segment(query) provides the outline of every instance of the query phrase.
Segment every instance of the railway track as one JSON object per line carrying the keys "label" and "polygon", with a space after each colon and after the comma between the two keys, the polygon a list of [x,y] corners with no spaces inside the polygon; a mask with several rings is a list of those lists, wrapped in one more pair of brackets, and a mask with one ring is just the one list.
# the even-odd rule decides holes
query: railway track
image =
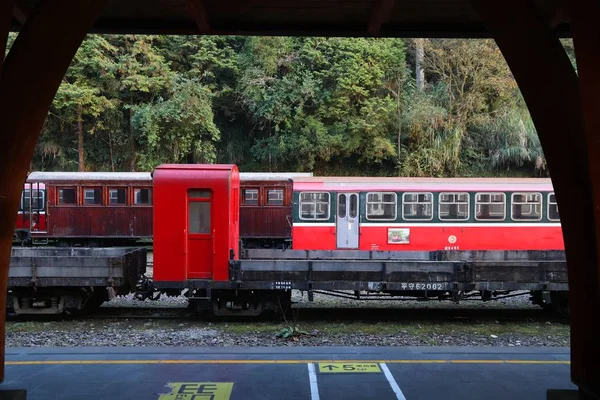
{"label": "railway track", "polygon": [[[568,323],[567,319],[554,316],[548,312],[540,309],[495,309],[473,308],[406,308],[402,309],[370,308],[293,308],[287,316],[288,320],[331,322],[410,322],[422,321],[457,322],[506,322],[533,321],[561,323]],[[236,316],[212,318],[199,317],[194,311],[186,308],[103,307],[89,315],[76,317],[62,316],[20,316],[10,318],[15,321],[81,320],[190,320],[212,320],[216,322],[281,320],[282,316],[261,318]]]}

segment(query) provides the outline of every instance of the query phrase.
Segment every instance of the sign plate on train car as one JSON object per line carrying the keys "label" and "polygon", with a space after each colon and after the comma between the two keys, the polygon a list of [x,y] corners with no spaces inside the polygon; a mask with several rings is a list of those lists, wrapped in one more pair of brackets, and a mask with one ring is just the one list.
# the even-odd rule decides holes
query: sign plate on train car
{"label": "sign plate on train car", "polygon": [[381,369],[377,363],[337,363],[319,363],[319,372],[322,373],[380,373]]}

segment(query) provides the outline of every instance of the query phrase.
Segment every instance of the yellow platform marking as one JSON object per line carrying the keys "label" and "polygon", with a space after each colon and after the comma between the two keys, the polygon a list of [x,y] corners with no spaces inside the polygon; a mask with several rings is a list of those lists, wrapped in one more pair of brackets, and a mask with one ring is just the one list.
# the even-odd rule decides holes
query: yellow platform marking
{"label": "yellow platform marking", "polygon": [[273,364],[339,363],[346,364],[377,364],[381,363],[396,364],[527,364],[550,365],[570,365],[570,361],[564,360],[519,360],[453,359],[412,359],[390,360],[300,360],[231,360],[225,359],[221,360],[167,359],[163,360],[157,359],[149,359],[147,360],[43,360],[21,361],[6,361],[4,365],[107,365],[120,364],[124,365],[147,364],[260,364],[264,365]]}
{"label": "yellow platform marking", "polygon": [[381,369],[377,363],[367,363],[363,362],[359,363],[350,363],[331,362],[327,363],[319,363],[319,373],[380,373]]}
{"label": "yellow platform marking", "polygon": [[171,388],[172,392],[168,394],[164,394],[160,395],[159,400],[229,400],[233,386],[233,382],[173,382],[168,384]]}

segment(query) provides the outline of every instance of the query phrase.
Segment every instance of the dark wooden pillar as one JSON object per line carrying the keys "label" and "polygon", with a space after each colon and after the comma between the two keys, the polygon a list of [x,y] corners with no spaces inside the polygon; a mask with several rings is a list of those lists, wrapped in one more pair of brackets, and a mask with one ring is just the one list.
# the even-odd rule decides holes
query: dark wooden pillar
{"label": "dark wooden pillar", "polygon": [[581,95],[577,76],[563,48],[544,15],[536,8],[531,0],[509,0],[498,2],[483,0],[471,0],[473,4],[486,23],[507,61],[518,83],[534,122],[547,159],[560,210],[569,274],[569,300],[571,307],[571,376],[574,383],[579,386],[582,392],[600,397],[600,342],[597,338],[596,316],[600,306],[598,271],[598,258],[600,225],[596,224],[600,211],[596,208],[593,193],[600,189],[600,177],[594,166],[600,156],[597,145],[590,147],[590,137],[585,135]]}
{"label": "dark wooden pillar", "polygon": [[0,0],[0,49],[1,53],[0,62],[0,73],[1,73],[7,41],[9,31],[12,18],[12,11],[14,3],[14,0]]}
{"label": "dark wooden pillar", "polygon": [[[585,134],[592,185],[594,215],[595,225],[597,230],[596,243],[597,259],[600,260],[600,99],[599,95],[600,85],[600,77],[598,73],[600,65],[600,27],[598,23],[600,16],[600,2],[596,0],[576,0],[571,2],[568,11],[570,16],[576,56]],[[598,339],[597,324],[593,323],[600,307],[600,262],[580,272],[581,285],[585,285],[584,292],[590,296],[589,300],[582,305],[583,311],[578,316],[583,319],[587,317],[588,327],[579,326],[581,335],[572,338],[572,340],[580,340],[579,351],[585,353],[582,357],[586,363],[576,363],[572,369],[572,376],[575,383],[583,382],[582,387],[588,395],[593,395],[600,399],[600,343]]]}
{"label": "dark wooden pillar", "polygon": [[[4,62],[0,77],[0,346],[2,367],[0,381],[4,379],[5,319],[7,280],[12,239],[22,188],[37,141],[52,101],[62,79],[78,48],[104,5],[105,0],[42,0],[29,16]],[[5,0],[1,0],[2,21],[6,20]]]}

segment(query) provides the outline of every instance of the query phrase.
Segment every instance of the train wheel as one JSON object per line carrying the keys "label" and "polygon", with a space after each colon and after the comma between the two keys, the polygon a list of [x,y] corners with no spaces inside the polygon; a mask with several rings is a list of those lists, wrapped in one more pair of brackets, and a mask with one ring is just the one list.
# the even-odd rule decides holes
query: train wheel
{"label": "train wheel", "polygon": [[568,299],[568,292],[552,292],[544,294],[539,291],[531,292],[531,298],[532,303],[539,306],[553,315],[562,318],[568,318],[570,314],[570,309]]}
{"label": "train wheel", "polygon": [[104,302],[108,300],[108,296],[105,290],[101,289],[91,292],[87,292],[87,296],[82,299],[82,303],[80,308],[69,308],[65,309],[65,313],[72,316],[77,317],[85,316],[90,314],[100,307]]}
{"label": "train wheel", "polygon": [[568,298],[568,292],[551,292],[551,300],[550,309],[553,314],[559,317],[564,318],[568,318],[570,315],[570,308]]}

